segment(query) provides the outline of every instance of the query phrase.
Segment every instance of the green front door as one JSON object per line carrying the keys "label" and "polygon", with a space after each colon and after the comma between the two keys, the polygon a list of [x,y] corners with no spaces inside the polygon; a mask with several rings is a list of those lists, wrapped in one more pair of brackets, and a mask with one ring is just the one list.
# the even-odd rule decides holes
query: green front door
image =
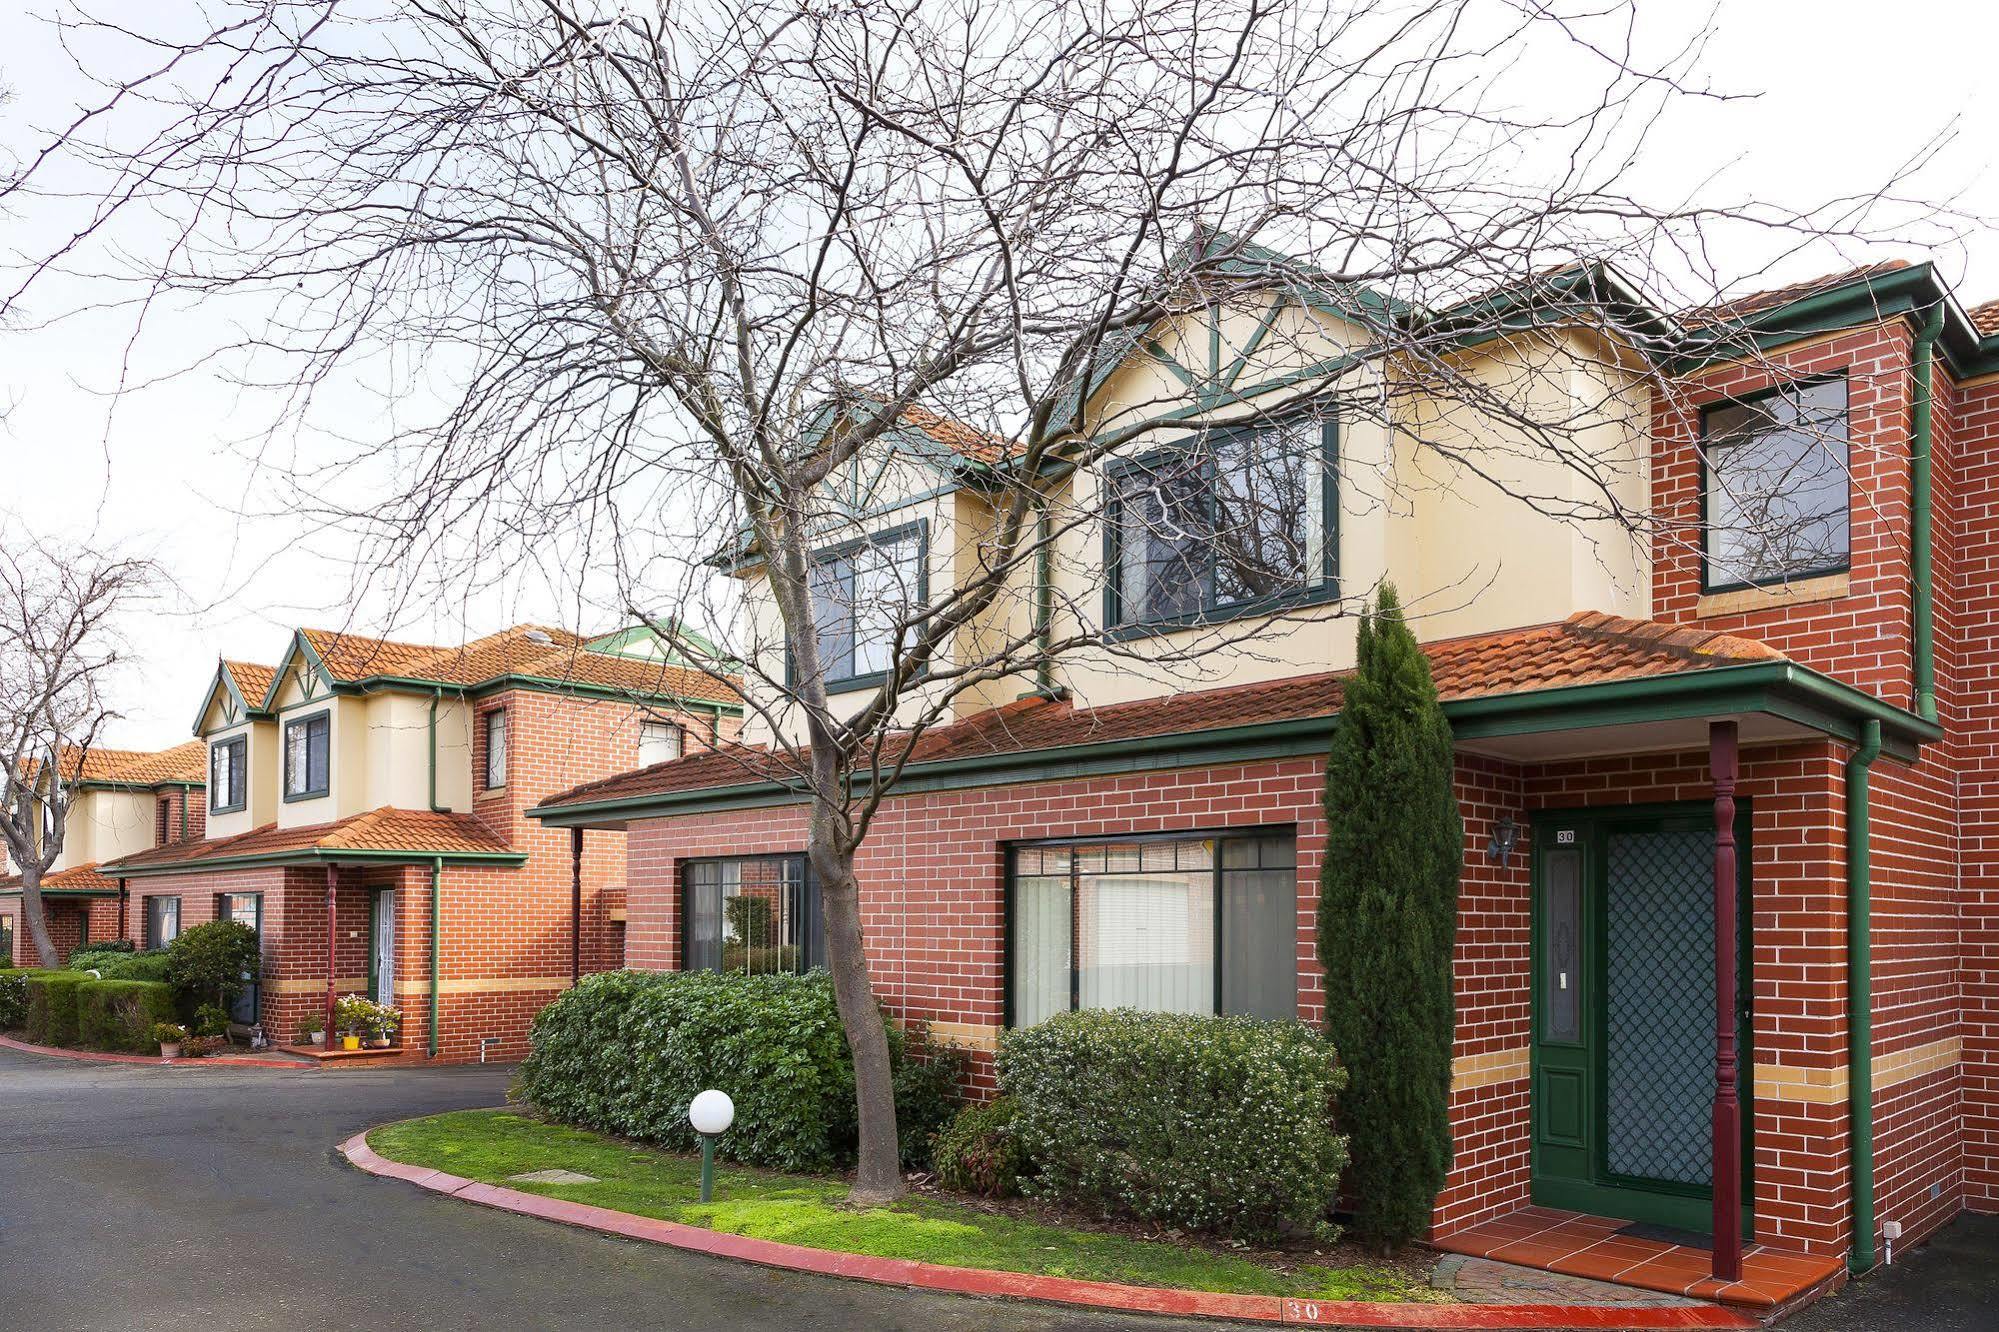
{"label": "green front door", "polygon": [[[1536,819],[1534,854],[1532,1126],[1532,1197],[1539,1204],[1702,1231],[1711,1229],[1711,1110],[1714,1087],[1713,823],[1710,805],[1569,811]],[[1748,811],[1742,802],[1737,825],[1741,937],[1746,938],[1749,915]],[[1739,942],[1741,1068],[1749,1070],[1747,953]],[[1752,1122],[1745,1075],[1743,1124]],[[1750,1198],[1745,1127],[1744,1198]]]}

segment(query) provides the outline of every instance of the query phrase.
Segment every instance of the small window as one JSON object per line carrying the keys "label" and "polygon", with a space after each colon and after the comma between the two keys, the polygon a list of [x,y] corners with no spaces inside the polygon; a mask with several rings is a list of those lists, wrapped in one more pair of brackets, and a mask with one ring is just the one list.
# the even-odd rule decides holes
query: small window
{"label": "small window", "polygon": [[14,955],[14,944],[15,932],[12,914],[0,914],[0,959],[5,959],[10,966]]}
{"label": "small window", "polygon": [[1023,1027],[1070,1009],[1130,1007],[1149,1011],[1240,1014],[1273,1019],[1296,1018],[1298,890],[1293,833],[1287,831],[1219,837],[1177,837],[1022,846],[1014,850],[1008,917],[1010,1022]]}
{"label": "small window", "polygon": [[1847,383],[1841,378],[1783,387],[1754,397],[1713,405],[1703,412],[1701,453],[1704,465],[1704,587],[1713,591],[1844,571],[1849,566],[1850,506]]}
{"label": "small window", "polygon": [[176,896],[153,896],[146,899],[145,945],[148,950],[163,947],[174,940],[180,932],[180,898]]}
{"label": "small window", "polygon": [[684,751],[684,732],[678,724],[664,722],[641,722],[639,732],[639,764],[643,767],[680,758]]}
{"label": "small window", "polygon": [[285,728],[284,792],[287,800],[314,798],[328,794],[330,763],[330,715],[324,712],[287,722]]}
{"label": "small window", "polygon": [[217,813],[234,812],[245,807],[246,757],[247,746],[245,736],[236,736],[211,745],[209,793],[211,811]]}
{"label": "small window", "polygon": [[818,963],[824,952],[817,895],[803,857],[792,855],[685,861],[681,865],[683,929],[683,969],[748,974],[799,974]]}
{"label": "small window", "polygon": [[1331,470],[1335,427],[1308,417],[1263,426],[1220,429],[1111,470],[1106,549],[1109,589],[1108,621],[1113,626],[1185,624],[1307,598],[1334,586],[1336,525]]}
{"label": "small window", "polygon": [[918,524],[813,555],[810,585],[821,660],[828,688],[863,687],[880,682],[891,664],[898,626],[927,599],[925,528]]}
{"label": "small window", "polygon": [[508,756],[507,710],[500,709],[484,713],[484,764],[483,785],[490,790],[507,786]]}
{"label": "small window", "polygon": [[171,800],[163,797],[156,799],[155,847],[165,845],[169,839],[169,832],[171,825]]}

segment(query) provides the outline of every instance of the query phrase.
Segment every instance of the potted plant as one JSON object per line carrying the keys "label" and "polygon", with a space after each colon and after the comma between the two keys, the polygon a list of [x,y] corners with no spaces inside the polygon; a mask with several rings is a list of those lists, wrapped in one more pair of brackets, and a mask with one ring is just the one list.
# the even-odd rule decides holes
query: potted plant
{"label": "potted plant", "polygon": [[370,1048],[390,1048],[399,1029],[402,1018],[399,1010],[386,1005],[375,1004],[370,1023]]}
{"label": "potted plant", "polygon": [[179,1024],[162,1022],[154,1025],[152,1032],[154,1039],[159,1042],[162,1059],[175,1059],[180,1057],[183,1043],[188,1039],[187,1029]]}
{"label": "potted plant", "polygon": [[300,1023],[297,1034],[297,1043],[321,1046],[325,1043],[326,1035],[322,1018],[316,1015],[307,1018]]}

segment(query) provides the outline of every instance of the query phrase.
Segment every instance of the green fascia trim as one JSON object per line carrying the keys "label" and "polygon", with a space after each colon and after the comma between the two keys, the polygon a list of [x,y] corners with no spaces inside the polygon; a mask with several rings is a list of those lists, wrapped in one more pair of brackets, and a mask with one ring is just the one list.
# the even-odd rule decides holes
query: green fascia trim
{"label": "green fascia trim", "polygon": [[302,631],[295,630],[291,641],[276,667],[271,684],[259,710],[273,716],[277,714],[276,697],[296,658],[303,656],[331,693],[353,692],[343,687],[312,648]]}
{"label": "green fascia trim", "polygon": [[205,693],[193,725],[191,733],[199,737],[206,736],[201,727],[218,687],[225,689],[236,701],[241,711],[238,721],[225,725],[231,727],[259,720],[268,720],[274,715],[263,710],[261,703],[253,704],[242,696],[225,664],[218,662],[216,675],[209,690]]}
{"label": "green fascia trim", "polygon": [[[1851,743],[1871,720],[1895,731],[1891,754],[1913,760],[1919,745],[1941,738],[1941,728],[1792,662],[1770,662],[1715,668],[1672,675],[1454,700],[1443,705],[1456,739],[1465,740],[1747,712],[1769,712]],[[1337,719],[1332,715],[913,765],[894,789],[908,793],[1250,761],[1323,752]],[[553,826],[593,826],[593,822],[804,802],[806,792],[769,780],[620,799],[534,807],[526,814]]]}
{"label": "green fascia trim", "polygon": [[[118,889],[86,889],[42,888],[39,894],[45,898],[80,898],[117,897]],[[0,889],[0,897],[15,897],[22,896],[24,891],[21,887]]]}
{"label": "green fascia trim", "polygon": [[117,866],[112,872],[119,877],[146,877],[258,866],[300,866],[362,862],[426,865],[439,861],[449,864],[524,864],[528,857],[522,852],[461,852],[309,849],[256,855],[208,858],[157,866]]}
{"label": "green fascia trim", "polygon": [[437,692],[475,700],[510,689],[527,689],[536,692],[558,693],[628,702],[637,699],[692,710],[714,711],[724,715],[743,715],[743,705],[689,698],[671,693],[640,694],[612,687],[526,675],[509,674],[470,686],[411,677],[377,675],[332,685],[334,692],[349,695],[388,691],[400,691],[431,695]]}
{"label": "green fascia trim", "polygon": [[205,782],[197,781],[172,780],[149,783],[90,780],[68,784],[75,790],[103,790],[149,792],[171,789],[189,790],[206,790]]}

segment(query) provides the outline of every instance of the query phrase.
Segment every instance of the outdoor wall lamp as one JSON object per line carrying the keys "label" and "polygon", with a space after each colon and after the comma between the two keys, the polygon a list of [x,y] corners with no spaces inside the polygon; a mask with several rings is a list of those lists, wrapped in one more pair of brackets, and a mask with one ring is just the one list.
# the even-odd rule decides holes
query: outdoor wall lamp
{"label": "outdoor wall lamp", "polygon": [[1494,826],[1486,850],[1488,861],[1492,863],[1502,863],[1508,858],[1517,844],[1519,836],[1519,826],[1511,816],[1499,818]]}
{"label": "outdoor wall lamp", "polygon": [[691,1126],[701,1139],[702,1162],[700,1192],[700,1202],[705,1203],[712,1201],[714,1150],[715,1139],[729,1128],[733,1121],[734,1109],[732,1099],[721,1090],[709,1089],[701,1092],[690,1103],[688,1115]]}

